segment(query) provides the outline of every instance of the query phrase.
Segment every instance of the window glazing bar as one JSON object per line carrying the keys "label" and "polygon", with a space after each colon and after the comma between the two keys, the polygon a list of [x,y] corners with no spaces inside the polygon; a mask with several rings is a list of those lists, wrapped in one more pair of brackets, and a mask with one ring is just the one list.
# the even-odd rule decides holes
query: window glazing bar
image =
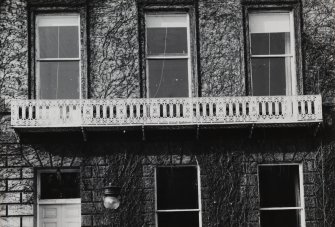
{"label": "window glazing bar", "polygon": [[285,54],[281,55],[251,55],[252,58],[262,58],[266,57],[268,58],[283,57],[293,57],[293,55],[291,54]]}
{"label": "window glazing bar", "polygon": [[268,208],[260,208],[261,211],[272,210],[303,210],[303,208],[301,207],[270,207]]}
{"label": "window glazing bar", "polygon": [[147,56],[146,59],[187,59],[190,57],[188,56]]}
{"label": "window glazing bar", "polygon": [[171,210],[156,210],[156,212],[162,212],[160,213],[167,212],[193,212],[197,211],[195,212],[200,212],[200,209],[173,209]]}
{"label": "window glazing bar", "polygon": [[40,59],[36,59],[36,61],[79,61],[82,59],[78,58],[38,58]]}

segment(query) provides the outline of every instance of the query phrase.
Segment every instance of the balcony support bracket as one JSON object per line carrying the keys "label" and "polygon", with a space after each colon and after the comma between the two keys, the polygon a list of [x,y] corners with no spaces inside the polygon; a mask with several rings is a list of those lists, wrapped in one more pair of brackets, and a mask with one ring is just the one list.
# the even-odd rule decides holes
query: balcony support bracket
{"label": "balcony support bracket", "polygon": [[145,136],[145,132],[144,125],[142,125],[142,141],[145,141],[146,137]]}
{"label": "balcony support bracket", "polygon": [[315,128],[314,134],[314,138],[316,136],[320,128],[321,124],[321,122],[319,122]]}
{"label": "balcony support bracket", "polygon": [[200,127],[201,126],[197,125],[196,134],[196,139],[199,140],[200,132]]}
{"label": "balcony support bracket", "polygon": [[20,132],[17,131],[19,130],[15,130],[15,134],[14,134],[17,142],[20,143],[21,143],[21,136]]}
{"label": "balcony support bracket", "polygon": [[251,139],[253,134],[254,126],[254,125],[253,123],[250,129],[249,135],[249,139]]}
{"label": "balcony support bracket", "polygon": [[85,127],[81,127],[82,137],[83,135],[83,141],[86,142],[87,142],[87,134],[84,128]]}

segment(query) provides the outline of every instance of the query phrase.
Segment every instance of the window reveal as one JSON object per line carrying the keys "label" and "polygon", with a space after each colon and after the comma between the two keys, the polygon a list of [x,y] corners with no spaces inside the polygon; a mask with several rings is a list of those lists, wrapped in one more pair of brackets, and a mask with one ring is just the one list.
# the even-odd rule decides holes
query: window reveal
{"label": "window reveal", "polygon": [[193,227],[200,226],[201,222],[198,177],[198,169],[194,166],[186,166],[182,167],[158,167],[156,170],[156,186],[157,198],[156,202],[158,227],[168,227],[172,226],[177,227]]}
{"label": "window reveal", "polygon": [[295,75],[294,60],[293,22],[292,13],[258,13],[249,13],[250,50],[251,54],[252,90],[252,95],[258,96],[277,95],[290,95],[294,94]]}
{"label": "window reveal", "polygon": [[80,57],[79,48],[80,44],[79,23],[79,15],[38,15],[36,18],[36,61],[37,83],[37,97],[43,99],[78,99],[80,95],[79,77],[80,71]]}
{"label": "window reveal", "polygon": [[301,175],[300,177],[301,165],[261,165],[259,168],[259,185],[260,201],[261,227],[276,227],[282,226],[291,227],[304,226],[304,208],[302,188],[301,189],[302,184],[300,181]]}
{"label": "window reveal", "polygon": [[148,97],[152,98],[167,97],[186,97],[190,96],[190,84],[189,80],[190,70],[189,31],[189,20],[187,14],[146,14],[146,51],[147,73],[147,83]]}

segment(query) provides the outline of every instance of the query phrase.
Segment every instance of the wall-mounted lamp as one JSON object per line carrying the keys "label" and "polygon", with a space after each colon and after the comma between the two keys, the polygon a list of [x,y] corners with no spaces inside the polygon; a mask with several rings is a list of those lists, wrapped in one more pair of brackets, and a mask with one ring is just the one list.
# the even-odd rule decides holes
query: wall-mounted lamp
{"label": "wall-mounted lamp", "polygon": [[103,197],[104,207],[108,209],[116,209],[119,207],[120,203],[120,198],[119,200],[120,192],[120,187],[116,186],[112,186],[112,185],[110,182],[109,185],[105,187],[104,188],[104,195]]}

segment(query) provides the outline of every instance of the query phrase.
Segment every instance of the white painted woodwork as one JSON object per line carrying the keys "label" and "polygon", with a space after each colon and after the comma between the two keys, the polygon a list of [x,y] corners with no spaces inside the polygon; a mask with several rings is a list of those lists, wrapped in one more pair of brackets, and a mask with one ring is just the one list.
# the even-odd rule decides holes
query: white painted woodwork
{"label": "white painted woodwork", "polygon": [[174,98],[160,98],[93,100],[94,99],[85,100],[81,99],[75,100],[11,100],[11,125],[15,128],[37,128],[60,127],[116,127],[125,126],[194,125],[228,125],[251,124],[280,124],[322,122],[322,103],[320,95],[307,95],[303,96],[262,96],[228,97]]}
{"label": "white painted woodwork", "polygon": [[80,227],[81,225],[81,205],[79,204],[55,204],[41,205],[40,203],[39,208],[39,227]]}
{"label": "white painted woodwork", "polygon": [[290,12],[267,12],[261,11],[261,13],[259,12],[250,13],[249,16],[249,20],[250,32],[253,33],[271,33],[286,32],[290,32],[290,23],[292,23],[290,20]]}

